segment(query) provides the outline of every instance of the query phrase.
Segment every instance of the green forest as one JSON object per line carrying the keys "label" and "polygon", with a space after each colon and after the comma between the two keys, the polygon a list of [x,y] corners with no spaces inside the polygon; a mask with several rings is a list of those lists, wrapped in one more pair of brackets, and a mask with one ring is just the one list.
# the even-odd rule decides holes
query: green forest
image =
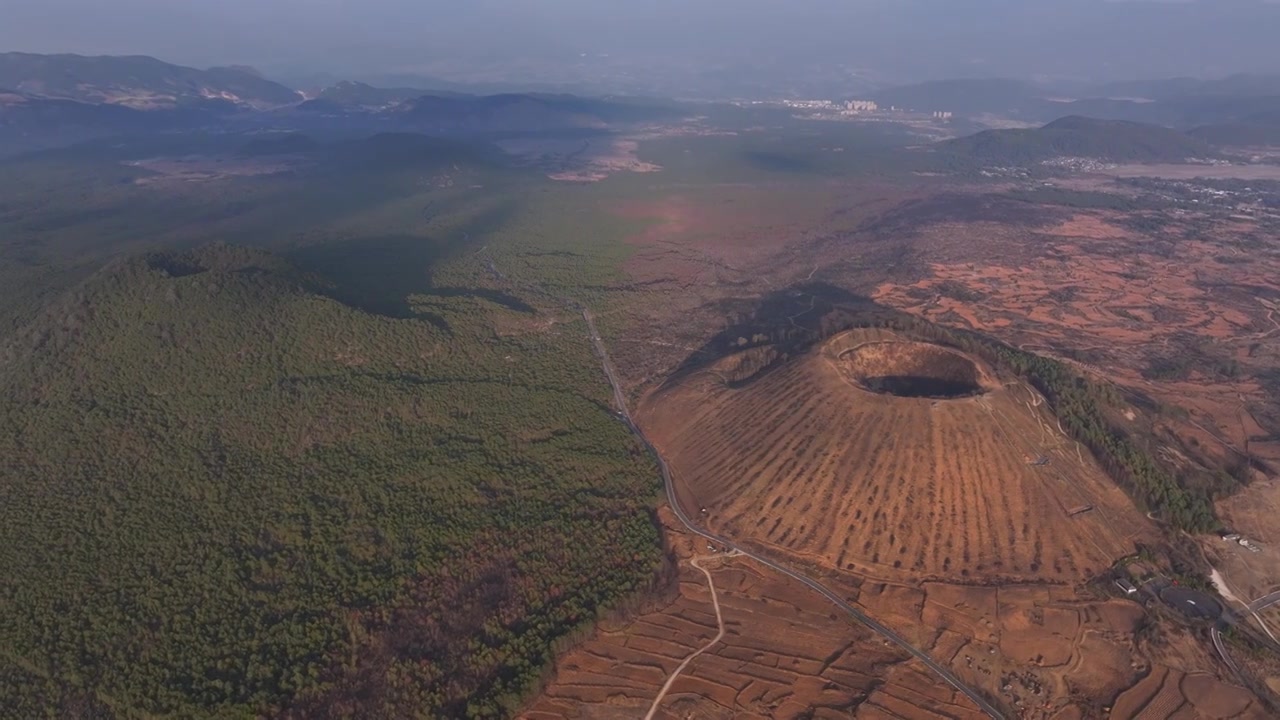
{"label": "green forest", "polygon": [[[168,215],[147,215],[129,169],[88,162],[80,202],[57,187],[70,170],[45,159],[0,208],[1,254],[24,283],[5,289],[15,303],[0,332],[0,615],[0,706],[5,717],[507,717],[544,680],[555,646],[654,581],[665,560],[653,511],[662,485],[651,459],[609,410],[609,391],[572,301],[591,301],[617,273],[618,244],[599,242],[621,230],[524,177],[452,156],[435,165],[390,148],[375,169],[362,147],[360,160],[325,160],[308,176],[205,184],[202,199],[184,186],[157,189]],[[233,207],[238,211],[200,224],[200,215]],[[57,278],[42,286],[36,267]]]}
{"label": "green forest", "polygon": [[426,322],[373,316],[324,297],[287,263],[259,251],[217,245],[194,253],[117,262],[85,284],[8,347],[1,370],[4,468],[0,562],[5,571],[0,639],[8,666],[0,702],[20,717],[63,716],[79,704],[101,705],[119,716],[227,717],[307,711],[370,695],[369,717],[414,708],[448,717],[504,715],[542,675],[551,643],[648,581],[660,560],[658,532],[648,510],[659,485],[650,462],[605,406],[606,391],[583,330],[567,315],[560,331],[493,337],[486,315],[512,312],[482,300],[460,298],[432,303],[451,328],[447,333]]}

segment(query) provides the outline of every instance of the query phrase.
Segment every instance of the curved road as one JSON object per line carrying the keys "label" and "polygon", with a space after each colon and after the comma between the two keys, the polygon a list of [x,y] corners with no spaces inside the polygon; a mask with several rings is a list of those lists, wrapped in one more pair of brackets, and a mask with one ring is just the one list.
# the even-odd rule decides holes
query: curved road
{"label": "curved road", "polygon": [[706,652],[723,639],[726,631],[713,579],[710,571],[698,564],[698,560],[703,558],[694,558],[690,561],[690,565],[698,569],[706,576],[711,595],[717,622],[718,634],[706,645],[690,654],[671,674],[657,695],[644,719],[645,720],[652,720],[666,694],[679,676],[694,659]]}
{"label": "curved road", "polygon": [[740,546],[728,539],[716,535],[697,526],[682,508],[676,493],[672,474],[665,460],[632,419],[621,384],[616,375],[606,348],[598,332],[589,310],[582,306],[582,315],[587,325],[590,337],[612,390],[615,404],[621,417],[632,432],[654,456],[660,468],[670,508],[683,525],[691,532],[735,551],[804,585],[817,592],[864,625],[919,660],[948,684],[974,702],[988,716],[997,720],[1003,720],[1003,714],[976,691],[966,685],[950,670],[936,662],[923,651],[913,646],[891,629],[875,620],[820,583],[788,567]]}
{"label": "curved road", "polygon": [[1219,628],[1216,625],[1211,631],[1212,642],[1218,654],[1238,681],[1248,687],[1247,680],[1234,660],[1225,648]]}
{"label": "curved road", "polygon": [[[1216,625],[1211,631],[1211,636],[1213,644],[1220,657],[1236,677],[1244,684],[1248,685],[1247,679],[1226,648],[1219,629]],[[1246,612],[1257,616],[1257,613],[1280,603],[1280,590],[1256,599],[1246,606]],[[1263,629],[1268,630],[1264,624]],[[1259,623],[1262,624],[1260,616]]]}
{"label": "curved road", "polygon": [[1280,591],[1276,591],[1264,596],[1257,598],[1246,606],[1246,610],[1253,615],[1261,628],[1273,642],[1280,643],[1276,636],[1266,622],[1259,614],[1260,611],[1267,609],[1280,603]]}
{"label": "curved road", "polygon": [[1247,606],[1248,612],[1255,613],[1275,605],[1280,604],[1280,590],[1256,599]]}

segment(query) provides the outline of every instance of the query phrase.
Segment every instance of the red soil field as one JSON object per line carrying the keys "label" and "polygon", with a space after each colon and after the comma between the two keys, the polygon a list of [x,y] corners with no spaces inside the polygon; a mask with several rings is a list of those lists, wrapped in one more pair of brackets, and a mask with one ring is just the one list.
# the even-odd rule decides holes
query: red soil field
{"label": "red soil field", "polygon": [[762,569],[747,559],[709,552],[706,542],[689,536],[667,524],[680,567],[678,592],[660,607],[625,620],[603,624],[589,639],[560,659],[546,691],[519,716],[531,720],[559,718],[642,718],[648,712],[663,683],[684,658],[716,636],[717,626],[706,577],[687,563],[696,554],[714,578],[726,631],[724,639],[689,664],[658,707],[655,718],[837,718],[850,716],[938,720],[946,718],[969,720],[985,717],[965,699],[910,657],[837,611],[829,602],[801,585]]}
{"label": "red soil field", "polygon": [[1118,697],[1110,714],[1111,720],[1224,720],[1228,719],[1259,720],[1268,717],[1267,711],[1236,688],[1225,685],[1206,674],[1187,674],[1165,667],[1157,667],[1138,683]]}
{"label": "red soil field", "polygon": [[[1257,457],[1280,462],[1280,442],[1259,439],[1269,435],[1253,415],[1272,401],[1248,369],[1280,354],[1280,325],[1272,298],[1280,295],[1280,259],[1272,253],[1244,253],[1233,239],[1253,228],[1220,224],[1190,240],[1169,229],[1154,237],[1119,227],[1120,213],[1098,211],[1078,214],[1066,222],[1045,228],[988,227],[950,223],[926,226],[912,242],[928,263],[923,277],[914,283],[881,282],[874,293],[878,300],[944,324],[980,330],[1030,351],[1090,358],[1083,366],[1098,376],[1132,386],[1190,410],[1191,417],[1179,431],[1205,445],[1207,452],[1227,457],[1247,447]],[[1193,372],[1185,380],[1149,380],[1141,375],[1150,358],[1184,355],[1190,337],[1225,360],[1235,360],[1246,371],[1229,380]],[[959,239],[976,240],[964,256],[953,251]]]}
{"label": "red soil field", "polygon": [[[980,395],[950,399],[908,398],[867,391],[870,373],[842,351],[864,344],[903,341],[900,337],[851,335],[744,384],[724,382],[734,371],[734,356],[659,393],[652,389],[725,323],[726,308],[809,279],[826,281],[949,326],[975,329],[1190,410],[1186,419],[1157,420],[1207,454],[1226,458],[1248,446],[1257,457],[1280,460],[1280,443],[1264,440],[1271,401],[1251,371],[1280,353],[1280,313],[1249,288],[1280,292],[1280,260],[1272,253],[1242,260],[1236,238],[1249,228],[1220,226],[1172,242],[1179,224],[1155,236],[1123,227],[1123,213],[1053,209],[1053,222],[949,221],[870,231],[866,220],[927,189],[813,186],[801,188],[728,187],[669,193],[659,202],[626,207],[621,214],[653,222],[634,238],[626,300],[611,309],[606,335],[624,379],[639,399],[638,419],[674,468],[687,508],[706,508],[708,526],[814,573],[1019,717],[1053,720],[1266,716],[1248,692],[1232,685],[1204,639],[1176,624],[1150,622],[1160,611],[1114,595],[1107,582],[1089,583],[1136,542],[1159,538],[1159,532],[1061,430],[1034,391],[977,363]],[[691,663],[659,707],[657,717],[917,717],[964,715],[959,700],[915,701],[908,712],[893,705],[910,689],[943,686],[806,592],[737,558],[709,563],[725,615],[727,638]],[[528,717],[641,718],[671,670],[717,633],[705,577],[682,560],[678,595],[659,609],[601,628],[564,659]],[[1189,335],[1238,360],[1246,371],[1231,380],[1195,372],[1180,380],[1150,380],[1141,375],[1151,356],[1180,354]],[[1275,482],[1258,484],[1219,505],[1226,519],[1253,534],[1280,504]],[[1270,564],[1255,575],[1238,589],[1264,588]],[[708,552],[684,538],[680,558]],[[871,675],[887,679],[862,700]],[[849,648],[823,671],[825,660],[840,647]],[[882,675],[858,664],[865,653]]]}

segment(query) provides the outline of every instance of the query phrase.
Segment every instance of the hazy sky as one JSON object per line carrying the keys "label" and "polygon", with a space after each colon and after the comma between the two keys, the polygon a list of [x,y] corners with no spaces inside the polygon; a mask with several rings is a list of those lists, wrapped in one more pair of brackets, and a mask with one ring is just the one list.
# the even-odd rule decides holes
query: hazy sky
{"label": "hazy sky", "polygon": [[0,0],[0,50],[155,55],[167,60],[196,65],[247,63],[272,72],[326,71],[340,75],[398,71],[462,74],[470,65],[555,75],[569,59],[608,53],[613,64],[658,72],[666,65],[691,68],[723,64],[795,66],[819,63],[856,67],[886,78],[903,80],[963,75],[1055,75],[1106,79],[1158,75],[1218,75],[1238,71],[1280,70],[1280,45],[1272,36],[1280,26],[1280,5],[1253,0],[1202,0],[1198,2],[1114,2],[1091,0]]}

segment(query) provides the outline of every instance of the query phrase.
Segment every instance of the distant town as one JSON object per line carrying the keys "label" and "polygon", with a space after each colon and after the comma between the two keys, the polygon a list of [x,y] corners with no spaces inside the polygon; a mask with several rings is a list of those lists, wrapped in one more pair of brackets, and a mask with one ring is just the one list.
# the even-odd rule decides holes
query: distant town
{"label": "distant town", "polygon": [[764,100],[735,103],[740,106],[762,106],[785,107],[797,111],[796,117],[810,119],[860,119],[867,118],[924,119],[947,121],[952,119],[953,113],[948,111],[916,112],[892,106],[883,109],[876,101],[866,100],[829,100],[812,99],[808,100]]}

